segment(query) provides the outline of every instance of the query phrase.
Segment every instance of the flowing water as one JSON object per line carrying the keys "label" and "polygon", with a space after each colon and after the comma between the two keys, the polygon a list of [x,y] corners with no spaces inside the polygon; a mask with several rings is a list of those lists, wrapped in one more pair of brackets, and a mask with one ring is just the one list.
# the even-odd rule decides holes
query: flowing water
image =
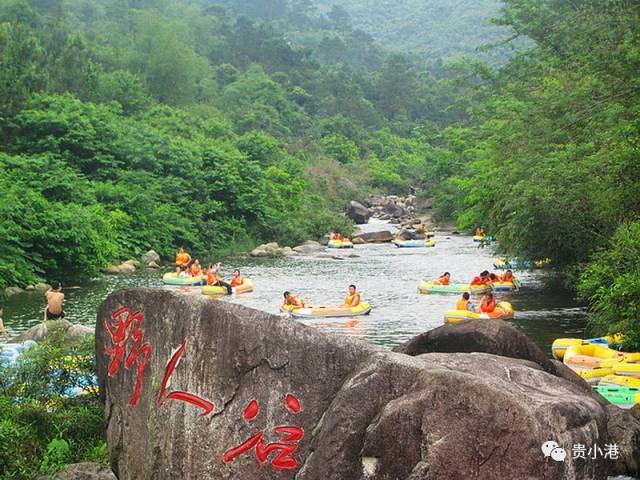
{"label": "flowing water", "polygon": [[[492,261],[495,256],[492,247],[480,248],[470,237],[444,234],[436,234],[436,247],[399,249],[392,244],[373,244],[357,246],[352,250],[330,251],[310,256],[260,260],[248,259],[233,261],[222,267],[227,275],[235,268],[240,268],[244,276],[253,280],[255,292],[222,299],[273,313],[278,312],[284,290],[290,290],[313,305],[339,304],[347,293],[348,284],[354,283],[373,307],[370,315],[353,319],[319,319],[302,321],[324,331],[363,338],[372,343],[390,348],[418,334],[443,324],[443,313],[455,305],[458,295],[421,295],[417,289],[420,280],[434,278],[446,270],[452,272],[452,282],[467,282],[481,270],[492,268]],[[547,271],[516,272],[522,284],[520,291],[498,297],[512,303],[516,312],[513,323],[549,353],[551,341],[558,337],[582,337],[585,333],[585,314],[569,293],[561,288]],[[139,287],[164,288],[161,280],[162,272],[140,271],[132,274],[102,277],[80,284],[65,287],[65,304],[66,318],[75,323],[94,325],[98,306],[109,293],[120,288]],[[44,304],[42,294],[26,292],[11,297],[5,305],[4,321],[11,334],[19,333],[41,321]],[[366,229],[379,230],[390,226],[373,221]],[[199,295],[199,289],[188,289],[192,294]]]}

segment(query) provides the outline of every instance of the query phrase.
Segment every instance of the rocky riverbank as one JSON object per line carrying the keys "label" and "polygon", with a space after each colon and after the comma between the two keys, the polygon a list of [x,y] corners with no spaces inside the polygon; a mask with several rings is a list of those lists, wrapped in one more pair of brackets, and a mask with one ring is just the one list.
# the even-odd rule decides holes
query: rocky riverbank
{"label": "rocky riverbank", "polygon": [[[588,385],[563,365],[549,359],[531,341],[507,323],[479,321],[440,327],[417,337],[390,352],[350,338],[332,336],[290,320],[230,303],[158,290],[139,289],[114,292],[102,305],[97,322],[96,341],[98,375],[106,410],[108,443],[112,464],[119,479],[219,478],[314,479],[562,478],[567,479],[604,479],[610,474],[638,474],[640,446],[640,421],[632,413],[612,406],[591,391]],[[139,330],[145,336],[137,348],[149,349],[142,369],[124,369],[107,376],[112,338],[104,326],[127,320],[129,312],[140,312]],[[540,447],[552,439],[570,452],[571,445],[601,446],[616,442],[620,452],[619,460],[567,458],[562,463],[545,457]]]}

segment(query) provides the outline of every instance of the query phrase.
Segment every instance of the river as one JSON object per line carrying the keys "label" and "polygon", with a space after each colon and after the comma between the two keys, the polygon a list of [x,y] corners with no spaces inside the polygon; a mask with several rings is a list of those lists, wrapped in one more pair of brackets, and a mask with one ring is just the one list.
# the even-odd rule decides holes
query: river
{"label": "river", "polygon": [[[363,338],[368,342],[390,348],[418,334],[442,325],[444,312],[455,305],[457,295],[422,295],[416,290],[421,279],[435,278],[444,271],[451,271],[453,282],[467,282],[481,270],[492,269],[493,247],[481,248],[467,236],[437,234],[435,248],[400,249],[391,244],[370,244],[343,251],[328,251],[317,256],[302,256],[274,259],[237,259],[222,267],[227,275],[235,268],[241,269],[243,276],[253,279],[255,292],[222,299],[277,314],[284,290],[290,290],[314,305],[341,303],[350,283],[356,284],[366,300],[374,306],[371,315],[355,319],[323,319],[302,321],[324,331]],[[523,285],[519,292],[499,296],[513,304],[516,312],[513,323],[547,352],[556,337],[582,337],[585,333],[585,312],[548,272],[537,270],[529,272],[516,272]],[[98,306],[110,292],[121,288],[138,287],[165,288],[161,280],[162,272],[142,270],[135,273],[101,277],[78,285],[65,286],[65,304],[66,318],[75,323],[94,325]],[[4,321],[11,334],[19,333],[41,321],[44,302],[41,294],[26,292],[9,298],[5,305]],[[374,220],[366,229],[373,230],[390,227]]]}

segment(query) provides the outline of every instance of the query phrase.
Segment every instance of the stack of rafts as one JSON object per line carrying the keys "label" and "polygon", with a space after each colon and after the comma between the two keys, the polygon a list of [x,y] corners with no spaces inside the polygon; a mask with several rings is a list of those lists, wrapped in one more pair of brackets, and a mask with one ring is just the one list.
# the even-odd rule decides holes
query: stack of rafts
{"label": "stack of rafts", "polygon": [[622,408],[630,408],[640,403],[640,353],[624,353],[609,347],[613,344],[618,343],[622,340],[622,336],[609,336],[584,340],[580,339],[566,338],[557,339],[553,342],[552,351],[554,357],[560,359],[586,381],[593,385],[594,389],[612,403]]}

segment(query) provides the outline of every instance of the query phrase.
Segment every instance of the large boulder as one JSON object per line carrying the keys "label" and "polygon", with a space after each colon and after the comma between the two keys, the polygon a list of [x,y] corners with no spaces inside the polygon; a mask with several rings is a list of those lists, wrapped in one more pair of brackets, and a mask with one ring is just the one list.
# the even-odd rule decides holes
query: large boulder
{"label": "large boulder", "polygon": [[389,352],[350,338],[328,335],[293,321],[230,303],[161,290],[137,289],[114,292],[100,307],[96,332],[97,371],[107,420],[107,440],[113,469],[120,480],[174,479],[295,479],[299,480],[487,478],[518,478],[606,479],[606,463],[603,459],[553,461],[542,454],[541,445],[552,438],[566,448],[574,444],[595,445],[607,442],[605,410],[574,384],[544,371],[537,363],[484,354],[431,354],[415,357]]}
{"label": "large boulder", "polygon": [[609,442],[617,446],[620,454],[618,459],[612,465],[610,469],[610,475],[631,475],[635,477],[640,476],[640,418],[635,417],[631,412],[621,409],[614,405],[607,405]]}
{"label": "large boulder", "polygon": [[304,242],[304,243],[293,248],[294,252],[302,254],[309,254],[324,250],[324,246],[318,242],[309,240]]}
{"label": "large boulder", "polygon": [[407,214],[407,210],[402,206],[396,203],[389,203],[385,205],[383,211],[387,214],[394,218],[399,218],[404,216]]}
{"label": "large boulder", "polygon": [[36,283],[35,286],[35,290],[38,292],[43,293],[51,289],[51,285],[50,285],[46,283]]}
{"label": "large boulder", "polygon": [[95,463],[79,463],[67,465],[58,473],[51,475],[43,475],[36,478],[36,480],[117,480],[117,479],[112,470],[107,466]]}
{"label": "large boulder", "polygon": [[23,289],[19,287],[12,286],[10,287],[5,288],[5,292],[6,296],[12,296],[23,292],[24,291]]}
{"label": "large boulder", "polygon": [[358,233],[353,236],[352,240],[358,239],[362,239],[366,243],[382,243],[391,242],[394,238],[390,231],[384,231],[372,232]]}
{"label": "large boulder", "polygon": [[161,261],[161,259],[158,253],[153,250],[149,250],[149,251],[142,255],[141,260],[142,264],[146,266],[147,266],[151,263],[156,263],[154,264],[160,265]]}
{"label": "large boulder", "polygon": [[347,216],[353,220],[357,224],[366,224],[371,216],[371,212],[365,206],[360,203],[355,201],[351,201],[349,207],[347,211]]}
{"label": "large boulder", "polygon": [[462,323],[444,325],[419,335],[394,348],[393,351],[413,356],[431,352],[460,353],[482,352],[517,359],[528,360],[536,363],[544,370],[552,375],[560,377],[575,384],[591,397],[599,400],[604,404],[602,397],[595,393],[587,383],[562,363],[552,360],[533,342],[519,330],[509,323],[501,321],[483,321],[471,320]]}
{"label": "large boulder", "polygon": [[21,343],[30,340],[37,342],[39,342],[45,338],[63,332],[66,334],[73,325],[72,323],[63,319],[58,320],[50,320],[46,322],[42,322],[37,324],[21,334],[12,339],[12,343]]}

